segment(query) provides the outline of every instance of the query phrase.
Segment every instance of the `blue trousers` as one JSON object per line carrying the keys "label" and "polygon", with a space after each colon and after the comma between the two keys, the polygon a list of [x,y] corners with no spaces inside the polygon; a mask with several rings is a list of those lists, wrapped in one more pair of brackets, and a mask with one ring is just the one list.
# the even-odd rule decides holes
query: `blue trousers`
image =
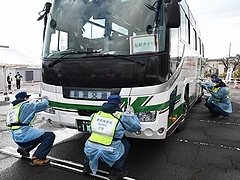
{"label": "blue trousers", "polygon": [[[121,158],[116,161],[113,165],[112,168],[116,169],[120,171],[122,171],[123,166],[127,156],[130,148],[130,144],[128,140],[124,139],[121,139],[121,140],[123,144],[125,149],[124,153],[121,157]],[[89,162],[89,158],[88,160],[87,155],[84,160],[84,164],[90,163]],[[100,161],[99,159],[100,163],[102,163],[101,159]]]}
{"label": "blue trousers", "polygon": [[16,85],[17,89],[20,89],[20,80],[16,80]]}
{"label": "blue trousers", "polygon": [[124,139],[121,140],[125,148],[125,152],[124,153],[119,160],[118,160],[113,164],[112,168],[116,169],[120,171],[122,171],[123,166],[127,156],[130,148],[130,144],[128,140]]}
{"label": "blue trousers", "polygon": [[217,117],[220,115],[226,117],[224,116],[229,116],[229,113],[228,113],[224,111],[219,107],[212,103],[206,102],[205,105],[209,110],[212,115],[212,116]]}
{"label": "blue trousers", "polygon": [[37,148],[33,155],[34,156],[40,159],[45,160],[47,155],[50,151],[52,147],[53,143],[55,139],[55,134],[52,132],[45,132],[44,134],[36,139],[33,140],[29,142],[23,143],[17,143],[21,148],[29,152],[35,148],[36,146]]}

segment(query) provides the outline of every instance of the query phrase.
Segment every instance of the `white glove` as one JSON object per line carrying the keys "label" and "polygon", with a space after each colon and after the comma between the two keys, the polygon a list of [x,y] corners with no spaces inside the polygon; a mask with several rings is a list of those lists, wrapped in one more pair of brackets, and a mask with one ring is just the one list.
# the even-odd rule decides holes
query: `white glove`
{"label": "white glove", "polygon": [[201,80],[197,80],[197,84],[201,85],[202,83],[202,81]]}
{"label": "white glove", "polygon": [[44,99],[48,100],[48,96],[45,95],[41,97],[43,101],[43,99]]}
{"label": "white glove", "polygon": [[126,110],[123,114],[123,115],[132,116],[134,115],[134,110],[132,106],[128,105],[127,106]]}

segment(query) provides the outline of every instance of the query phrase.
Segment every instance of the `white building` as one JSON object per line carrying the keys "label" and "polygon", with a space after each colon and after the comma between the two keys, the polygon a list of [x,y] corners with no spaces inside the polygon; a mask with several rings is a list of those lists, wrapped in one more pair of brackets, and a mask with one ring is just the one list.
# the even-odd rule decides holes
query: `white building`
{"label": "white building", "polygon": [[[204,69],[205,73],[204,71],[205,76],[209,76],[214,73],[218,74],[221,78],[230,78],[232,82],[235,79],[239,80],[239,78],[235,78],[234,76],[234,72],[232,70],[234,67],[234,62],[235,64],[239,62],[239,57],[233,57],[228,60],[228,65],[229,67],[227,68],[224,66],[223,61],[222,59],[211,59],[206,61]],[[236,68],[235,70],[239,69],[239,68],[240,63]],[[226,59],[223,60],[226,61]],[[230,73],[232,74],[229,74]]]}
{"label": "white building", "polygon": [[208,72],[208,74],[212,74],[215,73],[220,74],[224,73],[224,70],[225,68],[221,60],[219,59],[210,59],[206,61],[206,68],[205,68]]}
{"label": "white building", "polygon": [[15,81],[15,75],[18,71],[23,77],[21,80],[22,82],[41,81],[41,65],[30,58],[24,54],[20,51],[16,49],[9,48],[8,46],[0,46],[0,92],[2,92],[6,90],[7,84],[7,76],[11,71],[13,82],[14,85]]}

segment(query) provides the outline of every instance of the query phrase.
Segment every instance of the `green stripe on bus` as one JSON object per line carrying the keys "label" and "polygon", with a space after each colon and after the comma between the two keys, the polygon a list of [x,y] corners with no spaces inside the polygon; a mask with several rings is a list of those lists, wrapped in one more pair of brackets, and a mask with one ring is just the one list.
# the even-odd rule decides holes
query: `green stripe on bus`
{"label": "green stripe on bus", "polygon": [[132,104],[133,109],[134,107],[135,112],[145,112],[149,111],[162,110],[168,108],[169,104],[169,101],[165,102],[165,103],[153,105],[147,106],[143,106],[143,105],[147,99],[149,97],[138,97]]}
{"label": "green stripe on bus", "polygon": [[[167,109],[169,106],[169,101],[165,102],[165,103],[153,105],[147,106],[143,106],[144,102],[146,101],[148,97],[138,97],[132,104],[131,106],[134,108],[135,112],[140,112],[155,111],[159,111]],[[73,110],[79,110],[77,109],[84,110],[88,110],[99,111],[101,110],[101,106],[87,105],[74,104],[60,103],[62,102],[49,101],[49,105],[56,108],[59,108]],[[122,101],[126,103],[124,104],[127,105],[128,103],[128,99],[126,98],[122,98]],[[181,94],[176,97],[176,101],[177,101],[181,98]]]}

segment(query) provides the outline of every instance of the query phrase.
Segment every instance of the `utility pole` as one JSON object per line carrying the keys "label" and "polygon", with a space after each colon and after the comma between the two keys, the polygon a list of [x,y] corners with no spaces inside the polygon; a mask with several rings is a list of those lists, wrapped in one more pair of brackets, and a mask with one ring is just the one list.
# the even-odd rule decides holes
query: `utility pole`
{"label": "utility pole", "polygon": [[229,57],[230,59],[231,47],[231,43],[230,41],[229,50]]}

